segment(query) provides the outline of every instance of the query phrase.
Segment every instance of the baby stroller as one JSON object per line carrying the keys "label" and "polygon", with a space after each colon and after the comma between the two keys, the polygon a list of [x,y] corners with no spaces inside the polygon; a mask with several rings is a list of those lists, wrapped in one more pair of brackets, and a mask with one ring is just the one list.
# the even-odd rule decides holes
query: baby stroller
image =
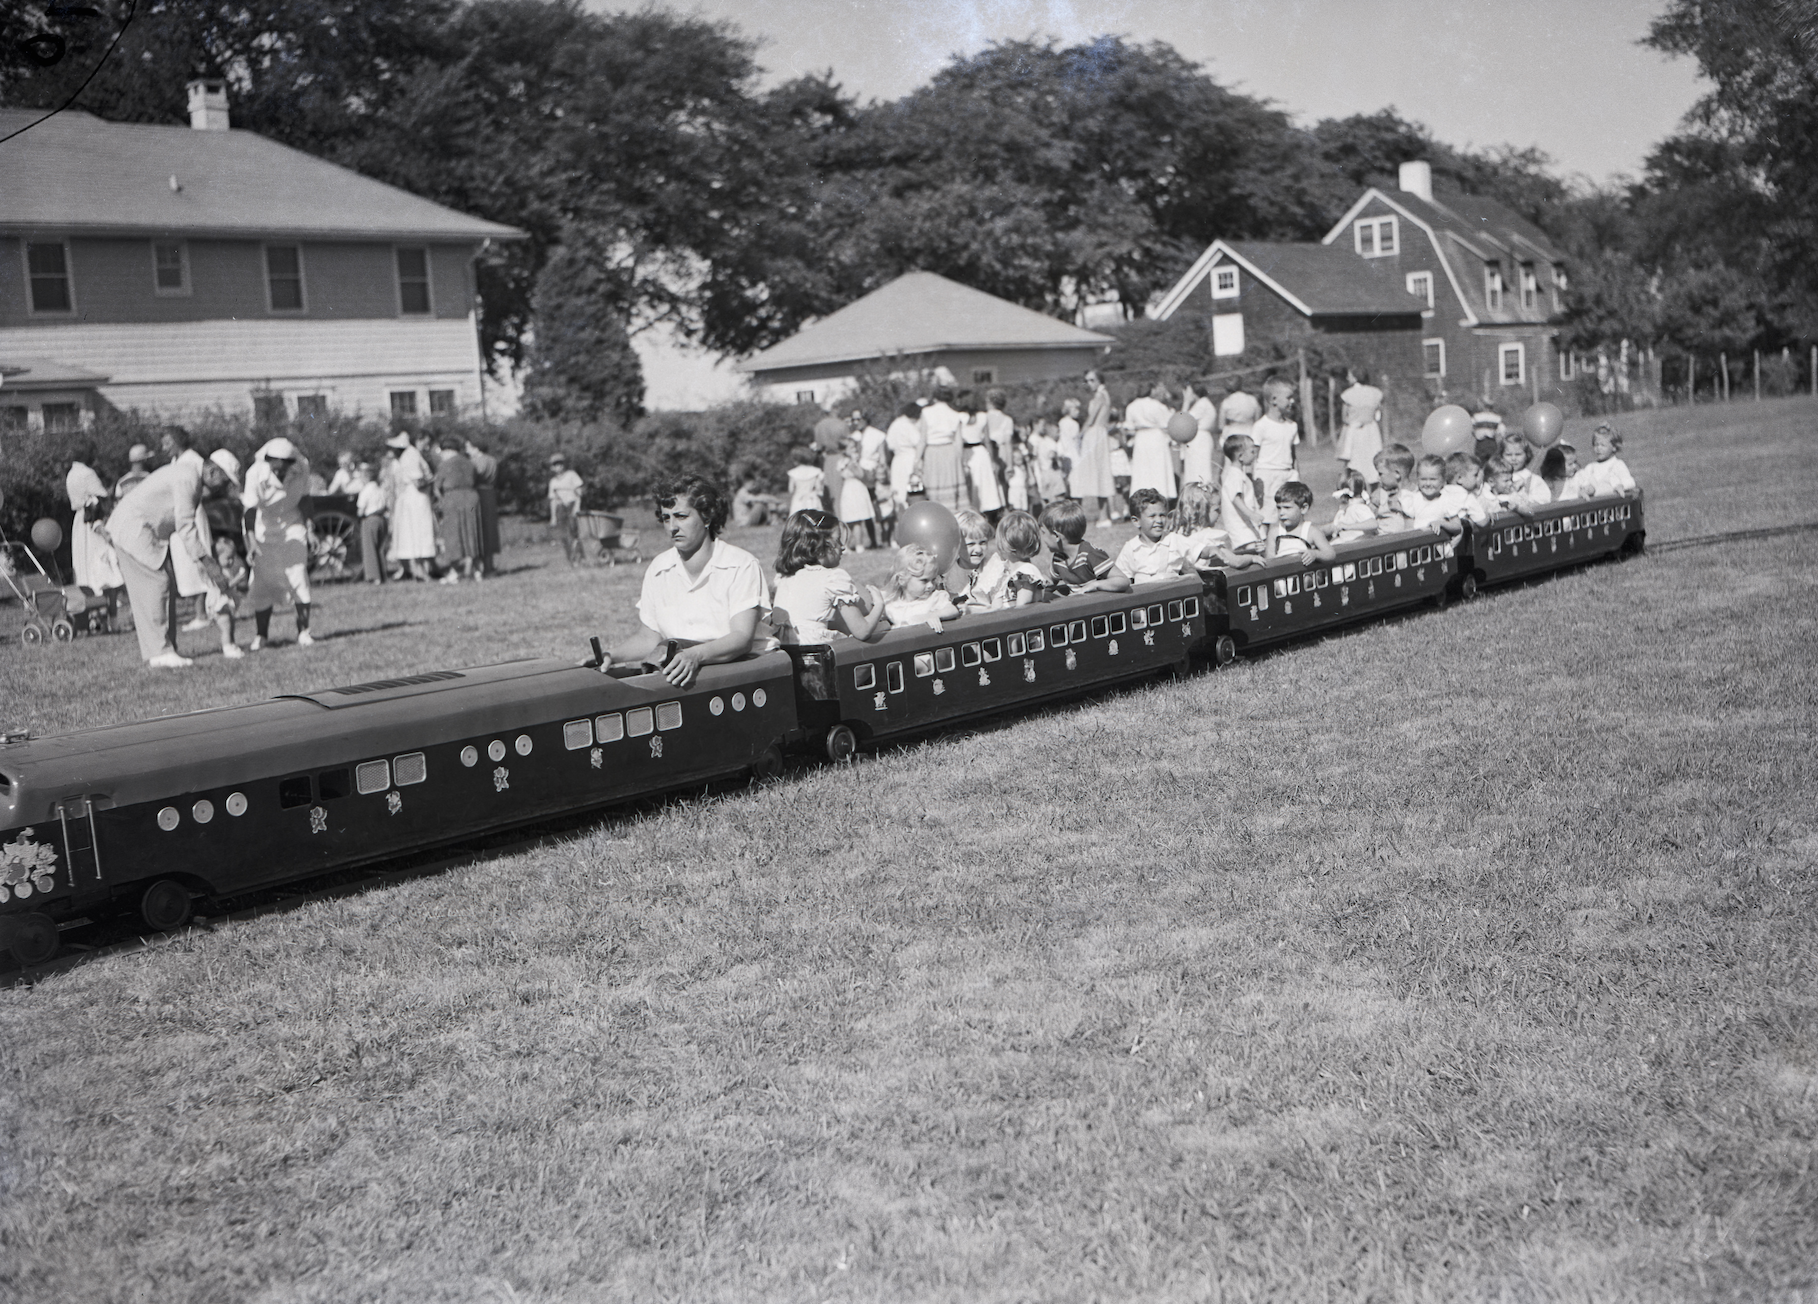
{"label": "baby stroller", "polygon": [[604,562],[610,566],[624,562],[635,565],[642,559],[637,547],[638,539],[637,531],[624,531],[622,518],[609,513],[597,511],[582,511],[576,514],[576,527],[584,556],[587,541],[594,541],[597,549],[595,560]]}
{"label": "baby stroller", "polygon": [[107,599],[75,584],[60,585],[46,570],[36,553],[27,544],[0,539],[0,577],[21,603],[26,618],[19,638],[26,647],[40,646],[47,640],[70,642],[79,628],[91,633],[104,631],[110,626],[110,605]]}

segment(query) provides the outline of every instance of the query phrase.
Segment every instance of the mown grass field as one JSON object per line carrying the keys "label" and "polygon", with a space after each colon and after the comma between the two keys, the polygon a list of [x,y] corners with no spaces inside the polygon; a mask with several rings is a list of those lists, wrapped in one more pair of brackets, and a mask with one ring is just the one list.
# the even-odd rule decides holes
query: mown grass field
{"label": "mown grass field", "polygon": [[[1162,685],[594,825],[569,839],[393,887],[179,937],[0,994],[0,1296],[30,1301],[779,1299],[1810,1300],[1818,1297],[1818,855],[1812,742],[1818,722],[1818,529],[1661,551]],[[136,671],[130,638],[0,658],[0,716],[50,730],[440,665],[576,650],[584,630],[624,628],[636,574],[572,573],[522,548],[501,583],[429,591],[338,588],[322,601],[323,644],[154,678]],[[1794,401],[1631,416],[1625,456],[1647,487],[1650,543],[1818,520],[1818,404]]]}

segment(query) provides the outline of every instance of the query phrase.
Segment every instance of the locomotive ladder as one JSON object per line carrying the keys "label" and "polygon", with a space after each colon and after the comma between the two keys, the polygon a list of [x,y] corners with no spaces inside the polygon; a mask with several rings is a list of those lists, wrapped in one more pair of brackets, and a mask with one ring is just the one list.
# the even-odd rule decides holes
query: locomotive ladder
{"label": "locomotive ladder", "polygon": [[72,887],[90,879],[98,882],[102,877],[94,815],[94,802],[88,798],[74,798],[57,804],[57,808]]}

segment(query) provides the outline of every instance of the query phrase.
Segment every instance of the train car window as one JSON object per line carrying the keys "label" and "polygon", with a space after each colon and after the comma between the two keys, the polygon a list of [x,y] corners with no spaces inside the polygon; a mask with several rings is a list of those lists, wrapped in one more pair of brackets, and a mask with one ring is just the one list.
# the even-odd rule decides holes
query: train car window
{"label": "train car window", "polygon": [[876,679],[875,668],[873,664],[867,663],[854,668],[854,685],[857,690],[870,690],[875,687]]}
{"label": "train car window", "polygon": [[1069,622],[1068,629],[1068,638],[1071,643],[1082,643],[1086,638],[1086,623],[1083,619]]}
{"label": "train car window", "polygon": [[1356,563],[1347,563],[1343,568],[1343,580],[1346,582],[1352,582],[1357,578],[1358,570]]}
{"label": "train car window", "polygon": [[1091,635],[1096,638],[1104,638],[1108,636],[1109,628],[1107,617],[1101,615],[1091,618]]}
{"label": "train car window", "polygon": [[622,717],[617,712],[596,717],[594,723],[596,737],[599,743],[603,744],[617,741],[624,737],[624,725]]}
{"label": "train car window", "polygon": [[322,772],[318,776],[318,788],[320,799],[324,801],[340,799],[350,795],[353,790],[352,770],[344,767]]}
{"label": "train car window", "polygon": [[1370,574],[1374,576],[1383,574],[1384,570],[1384,559],[1379,556],[1371,559]]}
{"label": "train car window", "polygon": [[1027,648],[1030,655],[1042,652],[1046,645],[1043,633],[1039,630],[1030,630],[1027,635]]}
{"label": "train car window", "polygon": [[1300,578],[1297,576],[1288,576],[1287,581],[1288,595],[1297,595],[1300,591]]}
{"label": "train car window", "polygon": [[631,737],[639,737],[650,734],[654,731],[654,711],[649,707],[638,707],[625,712],[626,733]]}
{"label": "train car window", "polygon": [[888,664],[886,678],[888,691],[892,693],[902,693],[905,687],[903,670],[901,662],[893,662]]}
{"label": "train car window", "polygon": [[657,708],[656,722],[659,730],[667,731],[681,727],[683,720],[683,712],[681,703],[677,702],[660,704]]}
{"label": "train car window", "polygon": [[1126,633],[1126,616],[1121,612],[1114,612],[1109,614],[1110,634],[1115,635]]}
{"label": "train car window", "polygon": [[934,657],[932,652],[921,652],[913,655],[913,667],[916,677],[928,677],[934,675]]}
{"label": "train car window", "polygon": [[1251,591],[1249,586],[1242,586],[1238,589],[1236,600],[1238,606],[1249,606],[1251,598]]}
{"label": "train car window", "polygon": [[1022,633],[1008,635],[1005,640],[1009,654],[1014,657],[1021,657],[1025,655],[1026,644]]}
{"label": "train car window", "polygon": [[1180,601],[1169,602],[1167,609],[1168,620],[1177,622],[1183,618],[1183,605]]}
{"label": "train car window", "polygon": [[955,667],[955,653],[952,647],[944,647],[935,650],[935,667],[938,672],[943,674],[952,672]]}
{"label": "train car window", "polygon": [[365,795],[384,791],[390,787],[390,766],[387,760],[376,760],[360,764],[355,771],[357,793]]}
{"label": "train car window", "polygon": [[1067,628],[1066,624],[1059,624],[1049,628],[1048,638],[1050,643],[1057,647],[1065,646],[1068,641]]}
{"label": "train car window", "polygon": [[1159,625],[1164,621],[1163,608],[1159,603],[1148,608],[1148,618],[1151,625]]}
{"label": "train car window", "polygon": [[1279,578],[1272,581],[1271,589],[1275,597],[1280,598],[1286,596],[1286,583],[1284,579]]}
{"label": "train car window", "polygon": [[589,748],[593,742],[592,722],[584,719],[566,722],[563,727],[563,735],[564,745],[567,750],[579,750]]}
{"label": "train car window", "polygon": [[417,752],[393,757],[393,769],[395,784],[400,787],[423,783],[427,777],[427,771],[425,753]]}
{"label": "train car window", "polygon": [[981,645],[984,658],[987,663],[995,662],[1002,659],[1002,648],[999,638],[994,637],[983,640]]}
{"label": "train car window", "polygon": [[1184,600],[1184,618],[1191,619],[1198,617],[1200,613],[1200,600],[1194,596]]}
{"label": "train car window", "polygon": [[1258,610],[1265,611],[1268,609],[1269,590],[1265,587],[1259,584],[1255,590]]}
{"label": "train car window", "polygon": [[968,668],[980,665],[982,659],[982,651],[978,643],[968,643],[961,646],[961,663]]}
{"label": "train car window", "polygon": [[1146,610],[1142,608],[1131,609],[1129,616],[1130,624],[1133,629],[1141,630],[1148,627],[1149,623]]}
{"label": "train car window", "polygon": [[312,789],[311,780],[308,775],[301,775],[281,780],[279,787],[279,803],[281,808],[290,808],[310,804],[312,800]]}

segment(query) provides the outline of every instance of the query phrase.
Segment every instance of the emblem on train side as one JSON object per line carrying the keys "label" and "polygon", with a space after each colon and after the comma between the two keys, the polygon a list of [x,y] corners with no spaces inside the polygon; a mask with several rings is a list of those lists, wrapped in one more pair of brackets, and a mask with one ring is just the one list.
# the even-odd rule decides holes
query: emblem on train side
{"label": "emblem on train side", "polygon": [[495,793],[504,791],[509,788],[509,770],[503,766],[497,766],[492,773],[492,777]]}
{"label": "emblem on train side", "polygon": [[393,790],[387,793],[386,800],[388,813],[394,816],[400,812],[403,806],[403,802],[400,792]]}
{"label": "emblem on train side", "polygon": [[324,807],[314,805],[309,812],[310,825],[312,834],[319,834],[327,831],[328,821],[328,813]]}
{"label": "emblem on train side", "polygon": [[55,847],[35,841],[33,828],[22,829],[18,838],[0,848],[0,904],[16,897],[22,900],[30,898],[34,893],[45,894],[53,888],[56,863]]}

